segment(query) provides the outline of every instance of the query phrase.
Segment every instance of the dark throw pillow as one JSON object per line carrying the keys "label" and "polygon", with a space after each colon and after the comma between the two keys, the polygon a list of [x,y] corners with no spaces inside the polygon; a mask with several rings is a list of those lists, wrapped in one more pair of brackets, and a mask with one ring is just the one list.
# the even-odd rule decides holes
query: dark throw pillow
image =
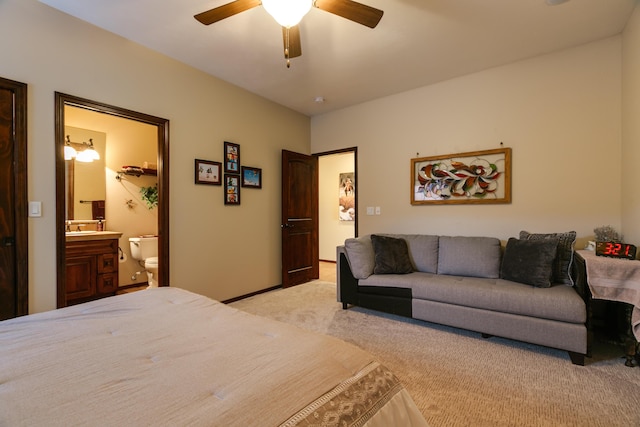
{"label": "dark throw pillow", "polygon": [[573,248],[577,235],[575,231],[560,233],[530,233],[526,231],[521,231],[519,235],[520,239],[534,240],[539,239],[555,239],[559,242],[556,256],[553,267],[553,282],[569,285],[573,285],[574,282],[571,276],[571,270],[573,259]]}
{"label": "dark throw pillow", "polygon": [[553,262],[556,257],[558,245],[558,239],[548,239],[520,240],[515,238],[510,238],[507,243],[503,257],[501,268],[501,276],[503,279],[539,287],[550,287],[551,283],[553,267]]}
{"label": "dark throw pillow", "polygon": [[374,251],[374,274],[407,274],[413,272],[413,267],[409,256],[407,242],[403,239],[377,235],[371,235],[371,239]]}

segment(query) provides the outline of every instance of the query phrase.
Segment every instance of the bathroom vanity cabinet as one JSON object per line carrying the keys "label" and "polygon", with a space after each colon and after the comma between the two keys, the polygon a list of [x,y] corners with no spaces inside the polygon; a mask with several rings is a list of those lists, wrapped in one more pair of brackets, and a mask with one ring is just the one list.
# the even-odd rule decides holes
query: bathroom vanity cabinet
{"label": "bathroom vanity cabinet", "polygon": [[114,295],[118,288],[118,244],[121,233],[107,232],[99,232],[90,235],[74,236],[67,236],[66,241],[65,271],[66,277],[66,306]]}

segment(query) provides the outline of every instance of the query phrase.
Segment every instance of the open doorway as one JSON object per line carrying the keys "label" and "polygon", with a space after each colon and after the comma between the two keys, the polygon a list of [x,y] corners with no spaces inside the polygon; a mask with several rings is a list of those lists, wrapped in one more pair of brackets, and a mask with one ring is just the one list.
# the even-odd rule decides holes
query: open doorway
{"label": "open doorway", "polygon": [[[71,109],[85,112],[100,116],[107,116],[137,123],[151,131],[151,143],[156,145],[157,150],[152,150],[157,156],[155,161],[150,159],[156,168],[152,180],[156,185],[157,202],[156,229],[158,245],[158,268],[157,281],[160,286],[168,286],[169,278],[169,173],[168,169],[169,139],[169,124],[168,120],[56,92],[56,214],[57,248],[57,308],[67,306],[67,269],[74,267],[73,273],[85,274],[88,279],[97,283],[89,288],[102,287],[110,292],[117,289],[119,283],[113,276],[117,275],[117,269],[113,268],[105,274],[100,270],[100,261],[104,262],[104,268],[114,266],[113,254],[105,255],[99,254],[94,262],[95,256],[85,256],[82,264],[78,263],[70,267],[66,263],[66,225],[72,205],[68,201],[68,193],[70,172],[65,163],[65,146],[70,144],[67,135],[71,129],[76,133],[81,132],[90,133],[89,138],[97,135],[102,133],[80,128],[69,128],[66,118]],[[122,250],[113,249],[119,262],[124,259]],[[82,202],[78,199],[79,205],[72,210],[81,210]],[[104,200],[96,200],[103,203],[102,210],[107,211]],[[112,181],[121,176],[118,165],[118,173]],[[127,164],[122,160],[118,160],[117,165]],[[81,141],[86,135],[79,133]],[[110,172],[109,167],[101,169]],[[102,283],[105,277],[110,281]],[[110,219],[106,218],[106,222],[108,226]],[[88,140],[93,148],[92,139]],[[83,218],[80,222],[89,222]],[[126,196],[118,199],[127,200]]]}
{"label": "open doorway", "polygon": [[319,159],[319,257],[321,264],[321,277],[323,268],[331,269],[331,264],[336,262],[336,246],[344,244],[345,239],[358,236],[357,173],[357,148],[353,147],[339,150],[314,154]]}

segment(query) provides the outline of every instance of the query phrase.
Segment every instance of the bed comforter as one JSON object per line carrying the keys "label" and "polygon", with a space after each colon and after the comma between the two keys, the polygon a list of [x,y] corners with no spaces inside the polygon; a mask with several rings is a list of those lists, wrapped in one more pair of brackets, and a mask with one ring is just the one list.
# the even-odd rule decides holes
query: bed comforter
{"label": "bed comforter", "polygon": [[296,327],[245,313],[208,298],[177,288],[156,288],[0,322],[0,425],[14,426],[31,425],[84,425],[303,426],[423,426],[427,423],[395,376],[363,350],[334,338],[301,330]]}

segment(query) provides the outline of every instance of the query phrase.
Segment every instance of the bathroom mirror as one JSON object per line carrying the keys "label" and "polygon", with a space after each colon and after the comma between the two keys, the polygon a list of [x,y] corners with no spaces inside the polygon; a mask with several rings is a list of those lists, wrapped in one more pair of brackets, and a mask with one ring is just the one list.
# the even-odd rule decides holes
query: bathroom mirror
{"label": "bathroom mirror", "polygon": [[[105,133],[69,126],[65,126],[65,143],[80,152],[91,144],[101,158],[88,162],[82,162],[75,158],[65,159],[65,195],[66,205],[65,220],[91,220],[100,217],[104,218],[104,203],[106,199],[106,177],[105,170],[106,148],[106,137]],[[66,106],[65,111],[66,122],[75,122],[74,116],[80,113],[80,108]]]}
{"label": "bathroom mirror", "polygon": [[[151,128],[151,139],[157,144],[150,157],[155,156],[156,172],[153,176],[135,178],[137,182],[119,180],[117,170],[128,163],[124,160],[130,158],[131,151],[120,150],[124,157],[113,160],[113,156],[109,155],[109,147],[105,144],[105,153],[106,162],[112,162],[116,165],[103,164],[102,168],[104,176],[106,200],[110,191],[106,188],[115,183],[124,191],[131,191],[132,196],[140,186],[156,185],[158,190],[158,204],[154,211],[154,220],[157,224],[158,248],[158,286],[169,286],[169,121],[165,119],[62,93],[56,92],[55,97],[56,191],[56,257],[57,279],[57,308],[66,307],[66,245],[65,222],[70,205],[67,201],[71,178],[75,181],[86,180],[75,173],[79,162],[75,162],[72,171],[65,165],[64,150],[67,133],[66,127],[72,125],[65,120],[70,106],[85,112],[94,112],[96,116],[109,116],[124,119],[129,122],[135,122],[145,128]],[[73,206],[75,220],[79,219],[76,210],[80,200],[101,200],[102,195],[79,196],[78,189],[74,184],[73,197],[77,202]],[[70,135],[71,142],[81,142],[94,136],[78,136]],[[87,129],[98,129],[90,123],[84,123],[77,128]],[[122,197],[118,196],[115,200],[122,200],[123,205],[129,203]],[[116,133],[114,128],[105,131],[109,135]],[[142,214],[147,208],[141,205],[138,212]],[[109,228],[109,218],[107,213],[106,220]],[[126,143],[138,140],[134,137]],[[104,184],[98,184],[94,187],[103,187]],[[92,178],[86,178],[87,183]]]}

